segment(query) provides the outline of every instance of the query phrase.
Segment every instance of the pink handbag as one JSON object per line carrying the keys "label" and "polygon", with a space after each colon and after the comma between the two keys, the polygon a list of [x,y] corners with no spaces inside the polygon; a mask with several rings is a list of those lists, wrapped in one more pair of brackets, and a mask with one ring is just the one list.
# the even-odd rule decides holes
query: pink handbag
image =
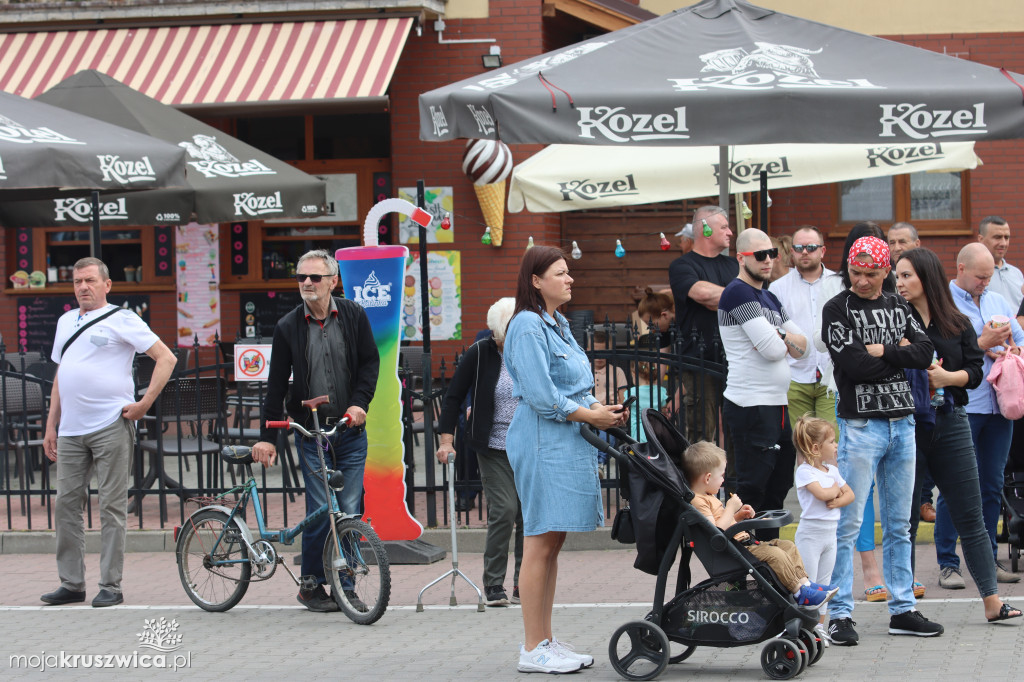
{"label": "pink handbag", "polygon": [[1024,360],[1019,355],[1007,353],[995,360],[987,378],[995,390],[1000,413],[1009,420],[1016,420],[1024,416]]}

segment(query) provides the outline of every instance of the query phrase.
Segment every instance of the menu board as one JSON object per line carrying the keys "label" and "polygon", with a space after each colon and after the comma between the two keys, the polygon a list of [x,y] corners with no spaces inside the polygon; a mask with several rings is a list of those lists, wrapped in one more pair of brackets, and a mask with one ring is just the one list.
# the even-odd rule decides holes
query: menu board
{"label": "menu board", "polygon": [[[36,297],[18,297],[17,302],[17,320],[18,330],[17,339],[5,339],[7,354],[14,354],[22,347],[30,351],[43,351],[48,358],[53,344],[57,321],[63,313],[78,307],[74,299],[61,296],[40,296]],[[149,325],[150,295],[121,295],[111,292],[107,297],[108,302],[134,311]]]}
{"label": "menu board", "polygon": [[301,303],[301,298],[298,291],[281,292],[277,291],[267,292],[243,292],[239,294],[240,306],[240,321],[239,328],[243,337],[250,338],[259,336],[268,343],[273,337],[274,329],[278,320]]}

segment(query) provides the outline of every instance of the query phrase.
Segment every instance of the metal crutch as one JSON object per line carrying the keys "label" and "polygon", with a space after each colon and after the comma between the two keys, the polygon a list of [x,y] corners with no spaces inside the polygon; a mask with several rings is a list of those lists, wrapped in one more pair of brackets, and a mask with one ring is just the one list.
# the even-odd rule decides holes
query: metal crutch
{"label": "metal crutch", "polygon": [[468,583],[478,594],[478,603],[477,612],[485,611],[483,594],[467,575],[458,568],[458,557],[454,482],[455,474],[454,467],[455,453],[449,455],[448,464],[448,477],[449,509],[451,533],[452,559],[452,568],[442,575],[428,584],[419,592],[416,609],[418,613],[424,611],[422,600],[424,592],[434,585],[451,575],[451,585],[450,606],[458,606],[455,591],[456,578],[460,577]]}

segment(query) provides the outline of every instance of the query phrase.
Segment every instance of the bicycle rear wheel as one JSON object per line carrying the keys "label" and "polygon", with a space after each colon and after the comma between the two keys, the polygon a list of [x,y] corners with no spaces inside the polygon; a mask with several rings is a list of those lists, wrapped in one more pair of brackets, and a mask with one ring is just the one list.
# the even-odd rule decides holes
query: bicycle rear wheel
{"label": "bicycle rear wheel", "polygon": [[[237,519],[228,524],[229,515],[218,509],[204,509],[190,516],[180,531],[176,549],[176,556],[181,582],[190,599],[202,609],[213,612],[222,612],[230,609],[242,599],[248,587],[251,574],[251,565],[246,547],[242,541],[242,531]],[[229,560],[236,563],[218,564]]]}
{"label": "bicycle rear wheel", "polygon": [[[323,557],[326,578],[331,587],[333,597],[341,610],[357,624],[372,624],[381,618],[387,607],[390,597],[391,583],[389,562],[384,545],[370,525],[354,518],[340,520],[336,523],[337,543],[329,533],[325,545]],[[342,550],[339,556],[338,543]]]}

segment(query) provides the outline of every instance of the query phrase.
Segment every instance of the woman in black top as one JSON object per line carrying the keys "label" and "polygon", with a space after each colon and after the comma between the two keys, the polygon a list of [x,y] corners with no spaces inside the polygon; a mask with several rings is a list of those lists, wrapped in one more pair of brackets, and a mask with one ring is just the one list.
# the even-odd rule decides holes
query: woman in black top
{"label": "woman in black top", "polygon": [[[453,437],[461,408],[468,394],[472,394],[473,402],[467,421],[465,440],[477,453],[484,495],[487,500],[487,534],[485,542],[483,579],[487,606],[502,606],[518,602],[518,582],[523,553],[523,518],[512,471],[505,448],[505,436],[518,400],[512,397],[512,380],[504,366],[502,354],[507,326],[514,312],[515,300],[509,297],[500,299],[488,310],[487,323],[492,335],[477,342],[467,349],[457,367],[444,398],[440,419],[440,444],[435,457],[443,464],[454,454]],[[509,544],[515,526],[514,549],[515,562],[512,600],[508,597],[503,585],[507,569]]]}
{"label": "woman in black top", "polygon": [[[918,418],[916,430],[918,477],[927,469],[943,496],[961,541],[965,561],[983,599],[986,618],[991,622],[1020,617],[1021,611],[1003,603],[997,594],[996,571],[989,538],[983,522],[978,470],[965,406],[968,401],[967,389],[977,388],[982,379],[983,354],[970,321],[957,309],[952,299],[941,263],[935,253],[925,248],[917,248],[904,253],[895,268],[898,292],[910,303],[914,314],[934,345],[939,361],[927,370],[930,389],[944,388],[944,402],[934,410],[934,425]],[[916,486],[911,508],[911,536],[913,545],[919,520],[920,492]]]}

